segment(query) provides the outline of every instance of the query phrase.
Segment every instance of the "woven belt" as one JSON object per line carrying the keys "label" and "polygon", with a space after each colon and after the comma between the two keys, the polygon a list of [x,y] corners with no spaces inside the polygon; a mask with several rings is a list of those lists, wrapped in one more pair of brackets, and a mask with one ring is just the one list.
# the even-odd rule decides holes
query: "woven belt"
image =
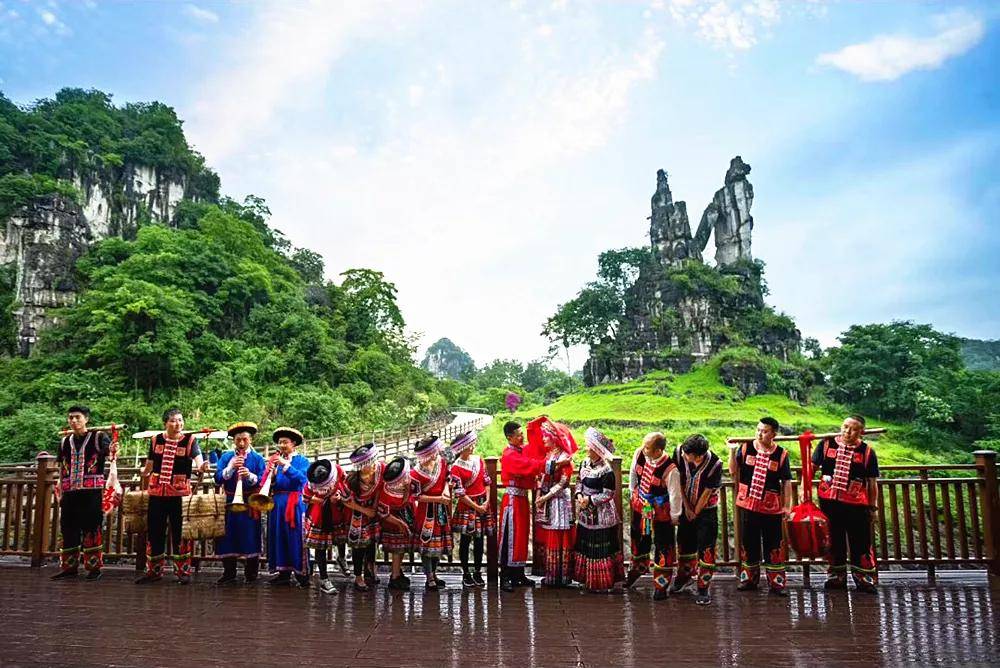
{"label": "woven belt", "polygon": [[525,488],[513,487],[506,487],[506,494],[511,496],[520,497],[524,497],[528,496],[529,490]]}

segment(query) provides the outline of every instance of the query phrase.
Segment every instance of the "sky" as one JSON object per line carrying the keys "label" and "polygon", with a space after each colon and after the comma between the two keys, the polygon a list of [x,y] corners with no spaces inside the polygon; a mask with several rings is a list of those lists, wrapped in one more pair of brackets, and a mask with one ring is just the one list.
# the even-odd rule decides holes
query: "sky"
{"label": "sky", "polygon": [[[69,85],[109,92],[116,103],[159,100],[176,108],[191,143],[220,175],[227,196],[262,195],[273,213],[272,223],[295,244],[323,254],[329,279],[352,267],[374,267],[395,284],[408,329],[425,347],[446,335],[482,364],[496,358],[537,359],[550,349],[540,332],[545,319],[595,276],[600,251],[647,244],[649,205],[659,168],[667,169],[675,200],[685,200],[694,226],[737,154],[753,167],[753,255],[767,263],[768,303],[795,318],[802,333],[830,346],[852,324],[909,319],[966,337],[1000,339],[1000,185],[994,168],[1000,155],[1000,5],[988,2],[881,2],[746,0],[652,0],[648,2],[274,1],[121,2],[0,0],[0,91],[18,104],[29,104]],[[587,351],[574,350],[570,366],[581,368]]]}

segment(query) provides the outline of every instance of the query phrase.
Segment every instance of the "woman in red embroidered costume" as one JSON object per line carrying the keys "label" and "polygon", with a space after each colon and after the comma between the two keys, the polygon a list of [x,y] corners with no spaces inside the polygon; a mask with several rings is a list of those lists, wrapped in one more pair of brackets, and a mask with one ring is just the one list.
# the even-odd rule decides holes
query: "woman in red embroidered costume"
{"label": "woman in red embroidered costume", "polygon": [[620,537],[620,519],[615,502],[616,486],[615,475],[609,463],[613,456],[614,448],[613,441],[596,429],[592,427],[587,429],[585,437],[589,455],[581,465],[576,492],[578,516],[573,567],[573,578],[584,585],[588,591],[599,593],[620,592],[625,579],[624,562]]}
{"label": "woman in red embroidered costume", "polygon": [[204,473],[208,468],[208,462],[203,460],[199,447],[193,434],[183,434],[184,419],[181,411],[175,407],[166,411],[163,416],[165,432],[153,437],[144,467],[140,473],[141,478],[148,479],[149,504],[147,514],[147,560],[146,573],[135,581],[139,585],[162,579],[167,544],[166,537],[169,522],[172,553],[177,581],[182,584],[190,583],[193,542],[189,540],[182,540],[182,499],[192,493],[190,477],[194,470]]}
{"label": "woman in red embroidered costume", "polygon": [[408,460],[400,456],[391,460],[385,467],[384,479],[378,503],[378,515],[381,521],[381,539],[383,550],[391,559],[391,573],[388,585],[390,589],[404,591],[410,588],[410,580],[403,573],[402,564],[404,556],[412,549],[413,541],[411,528],[414,516],[413,506],[419,493],[419,486],[411,475],[411,470]]}
{"label": "woman in red embroidered costume", "polygon": [[343,550],[347,538],[348,510],[343,506],[342,499],[349,494],[346,485],[346,477],[340,465],[328,459],[320,459],[310,464],[306,474],[307,482],[303,490],[303,497],[307,508],[304,520],[306,547],[313,549],[320,577],[319,588],[325,594],[336,594],[336,588],[328,577],[328,566],[327,551],[334,545]]}
{"label": "woman in red embroidered costume", "polygon": [[382,489],[385,463],[378,459],[378,448],[373,442],[358,447],[351,455],[350,459],[355,469],[348,477],[347,483],[349,494],[343,501],[344,506],[351,510],[347,541],[351,548],[354,573],[355,577],[354,588],[358,591],[367,592],[378,583],[375,562],[377,545],[381,535],[381,524],[376,512]]}
{"label": "woman in red embroidered costume", "polygon": [[821,510],[828,516],[831,542],[829,574],[825,589],[847,589],[848,543],[850,548],[850,568],[857,590],[868,593],[877,593],[878,573],[870,518],[877,510],[879,469],[876,455],[872,447],[862,440],[865,424],[864,417],[853,415],[843,421],[840,436],[820,442],[812,454],[812,462],[822,475],[818,488]]}
{"label": "woman in red embroidered costume", "polygon": [[740,567],[738,591],[755,590],[759,585],[761,558],[763,554],[770,594],[787,596],[785,566],[787,547],[783,538],[783,520],[790,510],[792,501],[791,482],[792,478],[787,451],[773,441],[780,424],[773,417],[763,417],[758,424],[756,440],[751,443],[744,443],[733,450],[730,468],[733,479],[739,481],[736,493],[736,505],[739,509],[741,525]]}
{"label": "woman in red embroidered costume", "polygon": [[451,507],[450,474],[448,465],[441,453],[442,443],[438,437],[431,435],[421,440],[413,450],[418,462],[411,474],[419,485],[419,495],[414,513],[413,532],[414,547],[420,552],[428,590],[436,590],[446,587],[445,583],[437,575],[437,568],[442,556],[452,550],[452,539],[450,521]]}
{"label": "woman in red embroidered costume", "polygon": [[106,459],[117,454],[117,443],[112,443],[105,432],[87,430],[90,412],[87,406],[77,405],[69,408],[67,417],[71,433],[62,439],[57,456],[59,476],[55,486],[59,492],[61,549],[60,554],[60,570],[51,579],[61,579],[77,576],[81,558],[89,581],[101,578],[103,537],[102,495],[105,482],[103,473]]}
{"label": "woman in red embroidered costume", "polygon": [[[545,453],[545,463],[536,500],[534,565],[540,566],[543,585],[556,587],[567,586],[572,583],[572,570],[575,535],[571,482],[573,471],[572,456],[578,448],[568,428],[553,422],[546,417],[541,417],[538,431],[542,441],[540,447]],[[529,448],[534,431],[529,423]]]}
{"label": "woman in red embroidered costume", "polygon": [[[484,587],[486,583],[481,574],[486,536],[495,534],[495,522],[494,515],[489,506],[489,488],[492,483],[483,458],[474,452],[477,436],[475,430],[457,436],[450,445],[450,449],[455,458],[450,471],[454,492],[457,502],[451,521],[452,530],[459,535],[459,553],[463,574],[463,587]],[[470,567],[469,558],[470,545],[473,551],[474,567]]]}

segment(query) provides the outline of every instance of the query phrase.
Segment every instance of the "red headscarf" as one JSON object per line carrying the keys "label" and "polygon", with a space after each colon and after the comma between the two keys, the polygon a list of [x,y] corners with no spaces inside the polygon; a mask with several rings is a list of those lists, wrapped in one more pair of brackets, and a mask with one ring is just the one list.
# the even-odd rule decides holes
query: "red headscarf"
{"label": "red headscarf", "polygon": [[546,416],[541,416],[529,422],[526,427],[528,444],[525,449],[525,453],[535,459],[545,459],[547,452],[545,441],[546,437],[555,439],[559,444],[562,450],[570,457],[579,449],[569,427],[564,424],[552,421]]}

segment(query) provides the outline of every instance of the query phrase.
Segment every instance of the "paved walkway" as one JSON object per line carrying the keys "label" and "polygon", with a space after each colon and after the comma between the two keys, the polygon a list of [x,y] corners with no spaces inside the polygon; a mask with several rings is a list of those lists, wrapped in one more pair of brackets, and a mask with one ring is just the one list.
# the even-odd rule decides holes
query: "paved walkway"
{"label": "paved walkway", "polygon": [[922,578],[887,578],[877,597],[806,589],[793,580],[789,600],[776,600],[763,593],[737,594],[733,578],[719,578],[712,606],[698,607],[685,595],[654,604],[648,579],[635,591],[619,596],[590,595],[577,590],[524,590],[500,596],[496,590],[463,590],[455,584],[442,593],[425,593],[417,577],[412,592],[357,594],[341,582],[341,595],[327,598],[315,590],[273,589],[265,585],[219,589],[209,584],[216,575],[206,570],[187,588],[166,582],[144,587],[132,585],[130,570],[109,570],[101,582],[50,582],[53,566],[38,570],[16,565],[0,565],[0,600],[5,602],[0,629],[0,666],[283,666],[460,666],[464,667],[730,665],[804,666],[941,665],[1000,665],[1000,590],[992,590],[982,573],[967,573],[960,579],[945,577],[932,587]]}

